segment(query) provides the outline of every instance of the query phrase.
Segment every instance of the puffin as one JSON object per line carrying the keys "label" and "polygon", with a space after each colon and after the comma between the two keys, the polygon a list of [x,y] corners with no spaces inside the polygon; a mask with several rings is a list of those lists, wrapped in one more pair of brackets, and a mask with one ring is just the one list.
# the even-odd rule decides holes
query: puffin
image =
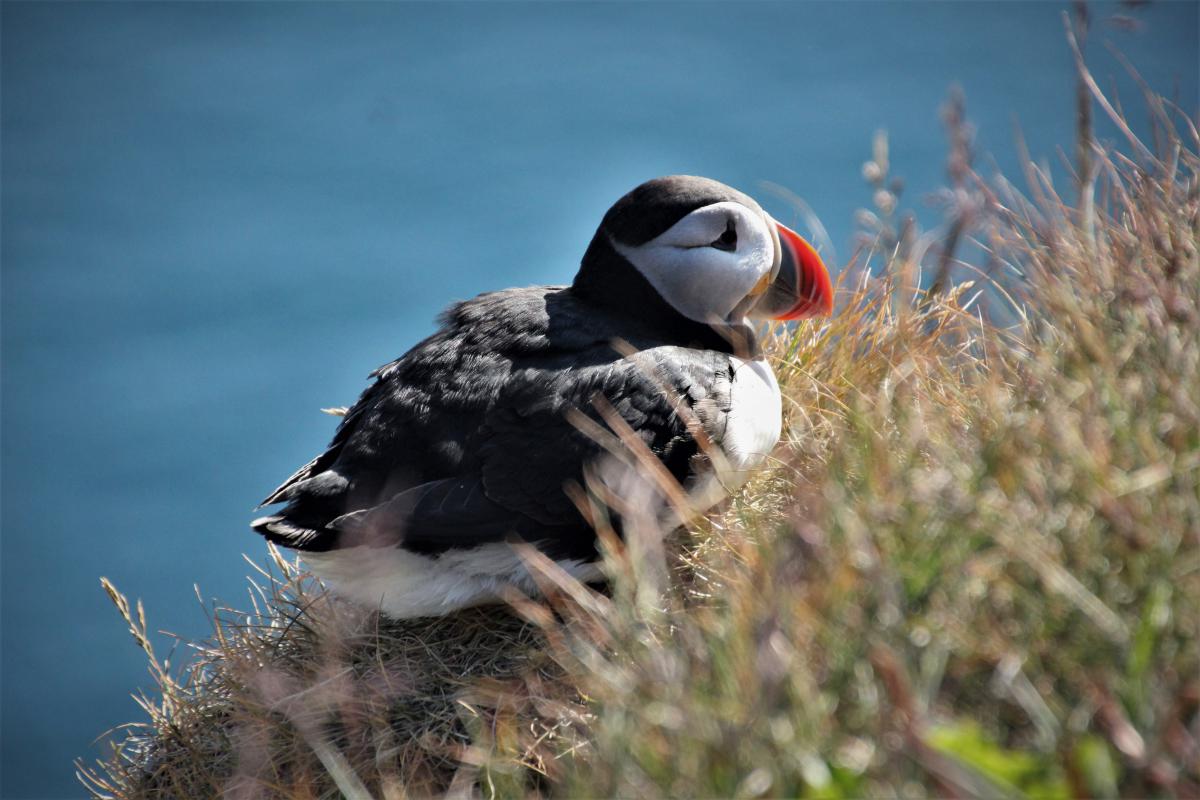
{"label": "puffin", "polygon": [[[467,607],[503,601],[510,588],[537,595],[538,586],[515,542],[531,545],[580,582],[603,582],[597,532],[574,491],[611,472],[613,441],[625,441],[653,458],[703,510],[718,503],[768,457],[781,435],[782,397],[774,374],[761,349],[758,332],[762,322],[828,316],[834,307],[831,278],[817,251],[803,238],[767,214],[753,198],[716,180],[680,174],[649,180],[622,197],[605,213],[570,285],[546,285],[489,292],[452,305],[441,315],[438,331],[369,375],[373,380],[343,416],[329,445],[267,496],[260,507],[283,505],[250,525],[273,544],[294,549],[334,594],[398,619],[442,615]],[[610,526],[621,537],[625,520],[613,510]],[[614,478],[605,484],[618,495],[630,484]],[[598,434],[617,426],[627,439]]]}

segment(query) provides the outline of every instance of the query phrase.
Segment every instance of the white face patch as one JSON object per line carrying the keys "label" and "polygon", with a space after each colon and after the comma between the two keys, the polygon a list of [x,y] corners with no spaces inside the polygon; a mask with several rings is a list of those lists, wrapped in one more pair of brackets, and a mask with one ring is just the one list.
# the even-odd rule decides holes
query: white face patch
{"label": "white face patch", "polygon": [[[684,316],[704,323],[741,321],[730,318],[763,277],[777,268],[776,239],[764,215],[737,202],[726,201],[702,207],[688,214],[663,233],[642,245],[632,247],[613,240],[614,248],[640,271],[665,300]],[[730,249],[712,246],[731,230],[736,234],[736,242],[727,245]]]}

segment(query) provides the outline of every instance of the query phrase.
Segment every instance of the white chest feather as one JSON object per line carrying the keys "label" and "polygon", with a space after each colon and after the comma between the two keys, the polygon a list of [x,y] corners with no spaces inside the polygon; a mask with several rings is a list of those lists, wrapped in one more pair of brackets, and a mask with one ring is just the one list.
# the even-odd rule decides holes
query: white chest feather
{"label": "white chest feather", "polygon": [[740,472],[758,466],[774,448],[780,438],[782,422],[782,401],[780,389],[772,370],[764,359],[748,361],[733,357],[734,373],[731,390],[731,404],[722,441],[722,447],[733,470]]}

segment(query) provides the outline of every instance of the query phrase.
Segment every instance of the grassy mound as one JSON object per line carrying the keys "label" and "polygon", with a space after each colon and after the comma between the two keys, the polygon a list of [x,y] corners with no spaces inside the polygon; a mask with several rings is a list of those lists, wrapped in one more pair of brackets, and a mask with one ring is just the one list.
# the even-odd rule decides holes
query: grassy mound
{"label": "grassy mound", "polygon": [[975,175],[960,100],[946,108],[952,144],[944,232],[924,235],[901,207],[882,138],[863,172],[875,189],[875,211],[864,214],[864,248],[843,271],[837,316],[825,323],[775,331],[770,347],[788,404],[785,439],[774,460],[723,512],[699,521],[664,547],[651,536],[608,545],[610,590],[601,595],[569,582],[544,563],[532,563],[554,599],[407,623],[390,622],[330,600],[280,556],[259,581],[260,601],[251,613],[214,611],[213,639],[178,676],[153,658],[142,615],[111,590],[150,658],[161,692],[145,701],[149,723],[126,731],[108,760],[83,772],[95,795],[125,797],[401,797],[446,791],[508,796],[1198,796],[1200,787],[1200,160],[1192,122],[1150,94],[1157,144],[1150,148],[1128,134],[1122,149],[1100,145],[1081,127],[1080,169],[1067,200],[1031,165],[1027,198],[1003,180]]}

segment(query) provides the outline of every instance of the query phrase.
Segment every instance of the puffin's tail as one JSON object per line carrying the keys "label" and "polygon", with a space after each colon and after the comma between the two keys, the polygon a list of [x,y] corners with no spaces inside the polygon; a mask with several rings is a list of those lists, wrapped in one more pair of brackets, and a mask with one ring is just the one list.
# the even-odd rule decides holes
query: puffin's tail
{"label": "puffin's tail", "polygon": [[322,525],[310,527],[294,523],[283,513],[259,517],[251,522],[251,528],[272,543],[300,551],[317,552],[324,552],[335,548],[336,532],[329,530]]}
{"label": "puffin's tail", "polygon": [[286,501],[286,506],[278,512],[252,520],[251,527],[269,541],[289,548],[306,551],[329,551],[337,546],[338,532],[328,527],[330,522],[345,513],[351,482],[332,468],[310,475],[305,470],[311,470],[311,463],[266,499],[263,506]]}

